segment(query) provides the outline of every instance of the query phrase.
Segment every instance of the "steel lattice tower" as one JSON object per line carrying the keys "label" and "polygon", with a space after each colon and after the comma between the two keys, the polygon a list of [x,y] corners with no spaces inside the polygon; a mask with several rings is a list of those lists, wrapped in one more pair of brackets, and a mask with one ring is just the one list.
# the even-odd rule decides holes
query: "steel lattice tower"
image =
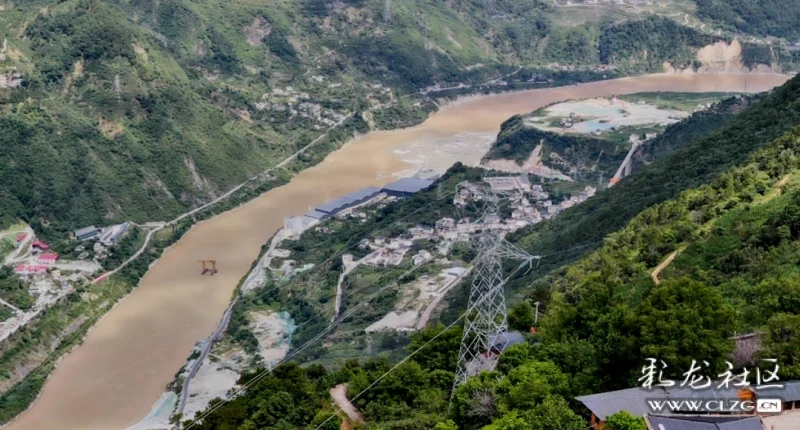
{"label": "steel lattice tower", "polygon": [[[491,348],[498,345],[506,346],[508,329],[504,287],[507,280],[503,278],[502,259],[522,260],[524,264],[531,264],[532,260],[541,258],[531,255],[505,240],[499,231],[489,228],[489,224],[499,222],[499,207],[502,197],[488,188],[480,187],[484,205],[481,218],[476,223],[485,226],[476,239],[470,241],[477,252],[476,262],[473,268],[474,277],[471,288],[453,388],[453,392],[470,377],[484,370],[494,370],[498,358],[492,353]],[[459,188],[465,185],[460,183]]]}

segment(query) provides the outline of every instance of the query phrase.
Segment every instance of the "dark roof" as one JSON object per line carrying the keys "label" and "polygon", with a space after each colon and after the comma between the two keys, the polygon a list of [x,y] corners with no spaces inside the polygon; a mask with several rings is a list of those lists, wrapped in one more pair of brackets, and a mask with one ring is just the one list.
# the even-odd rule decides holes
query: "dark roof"
{"label": "dark roof", "polygon": [[311,210],[304,215],[307,217],[319,220],[321,220],[331,215],[328,214],[317,210]]}
{"label": "dark roof", "polygon": [[386,185],[383,189],[384,191],[388,191],[408,193],[416,193],[428,187],[434,183],[433,180],[414,178],[404,178]]}
{"label": "dark roof", "polygon": [[[578,397],[575,399],[581,402],[593,413],[602,420],[611,415],[624,410],[634,415],[642,415],[651,412],[647,406],[646,399],[668,399],[677,400],[698,399],[702,400],[721,399],[739,399],[740,389],[730,384],[727,388],[717,389],[721,381],[714,381],[711,387],[706,389],[693,389],[689,387],[671,387],[667,388],[655,387],[651,390],[639,387]],[[784,382],[786,389],[760,390],[757,395],[782,398],[786,401],[792,401],[796,398],[800,401],[800,381]]]}
{"label": "dark roof", "polygon": [[100,231],[100,229],[94,226],[89,226],[79,229],[74,232],[75,236],[82,236],[88,234],[94,234]]}
{"label": "dark roof", "polygon": [[764,430],[764,427],[759,417],[747,416],[670,416],[648,415],[644,418],[648,421],[650,428],[658,430]]}
{"label": "dark roof", "polygon": [[765,397],[780,398],[785,402],[800,401],[800,380],[795,380],[793,381],[782,381],[779,383],[784,385],[784,388],[772,388],[756,390],[759,397]]}
{"label": "dark roof", "polygon": [[513,332],[499,333],[490,338],[490,342],[491,348],[500,351],[504,351],[509,347],[513,345],[525,342],[525,338],[520,332],[516,331],[511,331]]}
{"label": "dark roof", "polygon": [[669,398],[674,399],[738,399],[739,395],[740,389],[730,384],[725,388],[717,388],[721,382],[717,381],[714,381],[711,387],[704,389],[694,389],[690,387],[674,387],[666,388],[667,393]]}
{"label": "dark roof", "polygon": [[348,206],[364,200],[373,197],[381,192],[381,190],[375,187],[366,187],[366,188],[353,192],[326,203],[316,208],[318,211],[330,213],[334,213]]}
{"label": "dark roof", "polygon": [[577,397],[575,399],[581,402],[593,413],[601,420],[605,421],[607,417],[621,411],[626,411],[635,416],[641,416],[650,412],[648,405],[645,399],[652,399],[667,398],[667,392],[660,388],[650,390],[639,387],[626,389]]}

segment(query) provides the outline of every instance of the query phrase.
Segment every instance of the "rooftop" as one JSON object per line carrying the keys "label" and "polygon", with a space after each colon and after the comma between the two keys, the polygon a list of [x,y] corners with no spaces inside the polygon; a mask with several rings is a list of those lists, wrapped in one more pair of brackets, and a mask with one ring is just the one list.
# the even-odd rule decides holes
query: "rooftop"
{"label": "rooftop", "polygon": [[386,185],[382,190],[407,193],[416,193],[428,187],[434,183],[433,180],[414,178],[404,178]]}
{"label": "rooftop", "polygon": [[781,382],[784,386],[784,388],[771,388],[756,390],[758,395],[764,397],[775,397],[780,398],[785,402],[800,401],[800,380],[789,381]]}
{"label": "rooftop", "polygon": [[378,194],[381,190],[375,187],[367,187],[348,194],[326,203],[316,208],[317,211],[331,213],[335,212],[343,207],[365,199],[370,198]]}
{"label": "rooftop", "polygon": [[670,416],[648,415],[645,418],[652,429],[675,430],[764,430],[764,427],[759,417],[749,416]]}
{"label": "rooftop", "polygon": [[[710,389],[697,390],[686,387],[673,387],[669,388],[655,387],[651,390],[638,387],[577,397],[576,399],[582,403],[601,420],[605,420],[609,416],[624,410],[634,415],[644,415],[650,412],[644,399],[738,399],[740,390],[732,386],[721,389],[714,388],[719,384],[715,382]],[[800,380],[782,382],[785,388],[766,389],[756,390],[757,395],[763,397],[777,397],[786,402],[800,400]],[[720,427],[720,429],[728,430],[728,428]],[[734,427],[730,430],[739,430]],[[666,430],[672,430],[668,426]]]}
{"label": "rooftop", "polygon": [[667,393],[662,389],[649,390],[639,387],[626,389],[577,397],[575,398],[582,403],[601,420],[606,420],[608,416],[624,410],[636,416],[641,416],[650,412],[645,398],[667,398]]}
{"label": "rooftop", "polygon": [[83,228],[79,229],[74,232],[75,236],[80,236],[97,232],[99,230],[97,227],[93,226],[88,226]]}
{"label": "rooftop", "polygon": [[315,209],[308,212],[303,216],[319,220],[321,220],[331,215],[329,215],[329,214]]}

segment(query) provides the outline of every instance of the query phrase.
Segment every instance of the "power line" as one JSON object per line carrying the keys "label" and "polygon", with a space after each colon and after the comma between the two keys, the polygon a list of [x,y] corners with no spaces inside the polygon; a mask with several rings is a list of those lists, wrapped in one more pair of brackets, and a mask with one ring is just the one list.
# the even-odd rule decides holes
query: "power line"
{"label": "power line", "polygon": [[367,304],[378,295],[390,287],[394,286],[399,280],[421,267],[421,266],[415,266],[406,271],[391,282],[382,287],[377,291],[373,293],[365,300],[361,301],[354,307],[350,309],[339,318],[330,324],[321,332],[290,353],[285,356],[269,369],[265,369],[254,377],[231,395],[228,399],[223,400],[197,418],[192,419],[189,425],[186,429],[192,428],[196,423],[215,411],[234,398],[248,388],[259,381],[272,372],[272,370],[291,359],[313,343],[320,339],[340,323],[351,316],[357,310],[361,307]]}
{"label": "power line", "polygon": [[[502,260],[511,258],[523,261],[523,265],[531,263],[534,257],[506,241],[503,235],[484,227],[476,241],[471,241],[478,254],[473,269],[474,276],[470,292],[465,325],[463,332],[454,379],[452,393],[470,377],[484,370],[494,370],[497,361],[490,353],[492,348],[498,343],[508,343],[507,311],[504,288],[506,281],[503,277]],[[457,191],[458,195],[471,194],[474,201],[483,201],[482,216],[472,225],[477,227],[488,224],[498,222],[501,196],[493,191],[491,187],[459,184]]]}
{"label": "power line", "polygon": [[[385,372],[368,386],[350,400],[351,402],[356,400],[376,385],[387,376],[432,342],[445,333],[467,316],[467,312],[465,312],[450,324],[447,326],[439,333],[430,339],[421,346],[415,350],[394,366]],[[332,415],[316,427],[314,430],[318,430],[335,416],[342,408],[338,408]],[[521,265],[513,271],[509,278],[522,268],[525,265]],[[486,300],[488,296],[484,296],[475,304],[479,306],[481,305],[480,301]]]}
{"label": "power line", "polygon": [[[369,303],[369,299],[357,305],[340,318],[335,321],[320,333],[286,356],[273,366],[252,379],[227,399],[219,403],[191,422],[188,428],[194,426],[197,422],[215,411],[271,372],[275,368],[284,363],[298,354],[312,343],[320,339],[326,334],[330,332],[336,325],[353,314],[362,305]],[[602,243],[604,240],[596,241],[558,251],[539,258],[561,254],[577,249],[588,247],[598,243]],[[395,224],[402,221],[407,218],[449,196],[449,192],[448,195],[443,196],[424,206],[393,222]],[[417,265],[387,285],[386,285],[370,296],[372,298],[386,289],[393,285],[401,278],[414,271]],[[357,245],[355,243],[324,261],[321,265],[342,254]],[[647,199],[653,196],[647,196],[647,197],[629,200],[632,201],[638,201]],[[461,316],[448,327],[451,327],[464,318]],[[301,326],[307,323],[319,315],[316,315],[300,325]],[[519,269],[518,267],[506,280],[510,279]],[[594,207],[585,212],[588,213],[596,210]],[[581,214],[581,212],[569,214],[573,216]],[[388,226],[377,231],[381,231],[390,228]],[[281,286],[276,286],[272,290],[279,288]]]}

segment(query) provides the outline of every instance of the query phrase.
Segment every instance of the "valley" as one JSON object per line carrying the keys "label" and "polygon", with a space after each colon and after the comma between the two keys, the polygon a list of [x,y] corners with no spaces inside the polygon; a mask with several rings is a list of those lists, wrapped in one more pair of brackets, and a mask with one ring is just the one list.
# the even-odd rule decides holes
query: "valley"
{"label": "valley", "polygon": [[[374,132],[354,140],[329,156],[320,164],[297,174],[288,184],[277,188],[237,208],[194,226],[151,267],[137,288],[97,324],[82,344],[64,358],[46,384],[38,401],[8,428],[47,428],[57,425],[73,428],[97,428],[122,427],[135,423],[145,415],[197,342],[212,332],[229,303],[233,289],[248,271],[259,250],[282,224],[284,217],[301,214],[326,201],[365,186],[382,186],[401,176],[430,168],[442,172],[456,160],[472,166],[481,160],[500,124],[514,114],[527,113],[560,100],[660,91],[701,92],[742,92],[746,79],[748,92],[764,91],[784,82],[788,77],[779,75],[656,75],[485,97],[457,104],[433,115],[420,126],[389,132]],[[199,275],[197,260],[216,259],[220,272],[211,278]],[[447,153],[438,153],[435,144],[442,141],[461,141]],[[415,158],[402,155],[413,149]]]}

